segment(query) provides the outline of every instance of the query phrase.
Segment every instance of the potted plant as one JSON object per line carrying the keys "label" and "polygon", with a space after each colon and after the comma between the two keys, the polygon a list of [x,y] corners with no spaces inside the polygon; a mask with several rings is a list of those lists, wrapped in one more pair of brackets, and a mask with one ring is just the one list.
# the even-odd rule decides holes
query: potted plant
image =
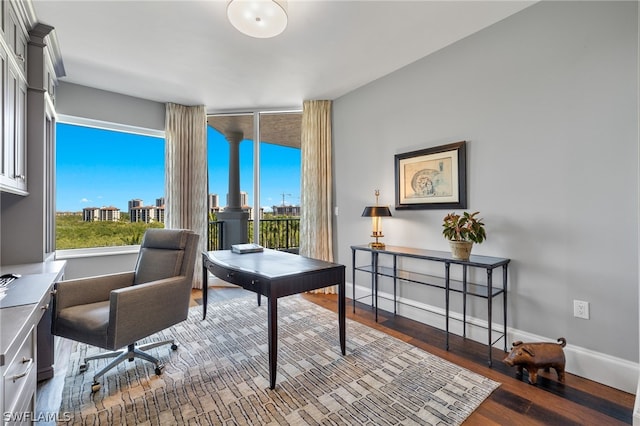
{"label": "potted plant", "polygon": [[476,217],[480,212],[471,213],[465,212],[461,215],[453,212],[444,217],[442,234],[449,240],[453,258],[468,261],[473,243],[482,243],[486,238],[486,233],[482,219]]}

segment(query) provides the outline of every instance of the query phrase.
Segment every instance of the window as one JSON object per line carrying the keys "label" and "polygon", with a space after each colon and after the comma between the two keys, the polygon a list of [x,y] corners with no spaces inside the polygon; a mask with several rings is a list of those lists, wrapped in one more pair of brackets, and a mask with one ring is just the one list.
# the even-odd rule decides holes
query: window
{"label": "window", "polygon": [[56,123],[56,250],[139,244],[147,227],[164,227],[164,132],[125,128],[105,123],[75,123],[72,118]]}
{"label": "window", "polygon": [[[218,248],[218,240],[221,224],[216,221],[216,213],[226,208],[229,178],[229,145],[224,133],[241,132],[243,137],[240,147],[240,180],[241,204],[250,214],[249,231],[249,241],[256,242],[266,247],[294,251],[299,247],[300,188],[301,166],[300,139],[302,115],[298,110],[290,112],[265,112],[246,114],[236,114],[214,115],[208,117],[208,155],[210,220],[209,235],[209,249]],[[258,128],[260,143],[256,146],[253,141]]]}

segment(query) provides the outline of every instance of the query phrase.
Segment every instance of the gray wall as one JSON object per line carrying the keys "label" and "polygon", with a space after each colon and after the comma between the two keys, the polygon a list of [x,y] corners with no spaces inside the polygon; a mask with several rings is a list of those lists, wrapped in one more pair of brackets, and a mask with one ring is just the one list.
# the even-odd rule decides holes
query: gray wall
{"label": "gray wall", "polygon": [[61,82],[57,90],[56,105],[56,113],[77,117],[108,122],[149,129],[164,131],[165,111],[165,104],[143,99],[102,90],[65,82]]}
{"label": "gray wall", "polygon": [[[463,140],[467,141],[469,211],[479,210],[487,225],[488,241],[474,247],[474,253],[512,258],[509,276],[509,326],[518,331],[552,340],[563,335],[572,345],[634,362],[638,362],[638,2],[541,2],[480,32],[334,101],[334,128],[338,253],[337,261],[351,267],[350,245],[369,242],[370,220],[360,217],[363,207],[374,202],[373,190],[381,189],[381,204],[394,204],[394,154]],[[449,250],[441,234],[441,222],[446,210],[392,211],[393,217],[383,222],[386,244]],[[440,307],[443,295],[403,284],[402,297]],[[573,318],[573,299],[590,301],[591,320]],[[475,303],[471,313],[482,319],[486,305]],[[369,285],[363,275],[357,285]],[[388,281],[381,290],[392,292]]]}

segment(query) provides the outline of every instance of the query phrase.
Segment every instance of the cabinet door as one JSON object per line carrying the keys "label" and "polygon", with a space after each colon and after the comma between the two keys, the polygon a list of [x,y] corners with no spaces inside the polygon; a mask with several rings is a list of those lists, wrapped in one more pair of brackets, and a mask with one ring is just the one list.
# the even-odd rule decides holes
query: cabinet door
{"label": "cabinet door", "polygon": [[8,76],[7,52],[4,48],[2,44],[0,44],[0,184],[6,184],[8,177],[8,152],[7,152],[9,144],[7,131],[8,115],[8,94],[7,90]]}
{"label": "cabinet door", "polygon": [[27,190],[27,159],[26,152],[27,146],[26,141],[27,107],[27,82],[20,78],[18,80],[15,103],[16,107],[15,124],[14,153],[15,151],[14,161],[16,188],[25,191]]}
{"label": "cabinet door", "polygon": [[4,152],[5,156],[4,163],[5,169],[3,173],[1,181],[3,188],[9,191],[15,191],[19,193],[26,191],[26,103],[27,89],[26,82],[21,78],[21,74],[10,62],[7,68],[7,83],[5,111],[5,141]]}
{"label": "cabinet door", "polygon": [[17,63],[19,68],[23,74],[26,74],[27,64],[26,65],[27,55],[28,36],[19,18],[17,13],[14,9],[13,5],[10,4],[6,11],[6,21],[5,40],[12,52],[11,52]]}
{"label": "cabinet door", "polygon": [[7,15],[7,11],[9,7],[9,0],[0,0],[0,33],[6,38],[7,21],[8,21]]}

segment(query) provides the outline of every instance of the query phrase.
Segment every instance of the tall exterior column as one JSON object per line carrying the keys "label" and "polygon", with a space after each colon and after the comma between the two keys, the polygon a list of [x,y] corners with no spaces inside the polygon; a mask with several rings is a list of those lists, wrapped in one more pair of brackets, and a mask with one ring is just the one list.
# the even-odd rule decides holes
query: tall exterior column
{"label": "tall exterior column", "polygon": [[243,136],[243,132],[229,132],[224,135],[229,143],[229,174],[228,201],[224,211],[218,214],[218,220],[223,221],[223,240],[222,244],[224,249],[230,249],[232,244],[240,244],[248,242],[248,225],[249,213],[242,210],[240,191],[240,163],[239,146]]}
{"label": "tall exterior column", "polygon": [[230,211],[242,211],[240,191],[240,167],[239,146],[243,136],[243,132],[230,132],[225,135],[227,140],[229,143],[229,175],[228,198],[228,204],[227,209]]}

